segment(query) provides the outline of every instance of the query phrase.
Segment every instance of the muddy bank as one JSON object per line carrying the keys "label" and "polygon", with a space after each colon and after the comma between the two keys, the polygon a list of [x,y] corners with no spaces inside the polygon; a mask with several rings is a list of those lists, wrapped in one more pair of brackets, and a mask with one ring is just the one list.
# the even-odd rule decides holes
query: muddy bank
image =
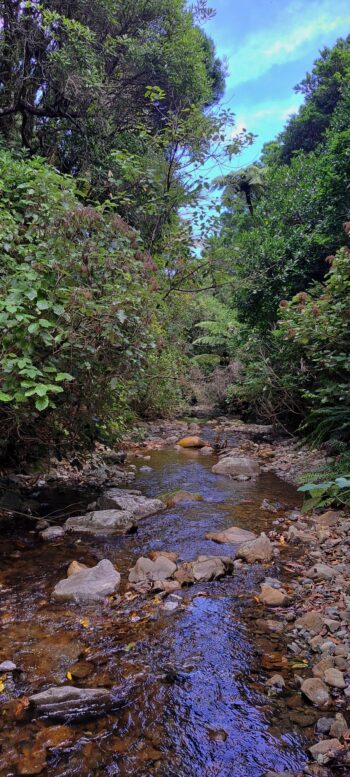
{"label": "muddy bank", "polygon": [[[294,488],[267,470],[258,449],[243,449],[248,442],[261,449],[272,442],[269,428],[245,429],[243,435],[224,420],[218,424],[160,424],[146,430],[143,445],[138,438],[131,442],[127,464],[117,467],[134,475],[135,482],[121,486],[152,500],[162,496],[165,509],[137,521],[136,532],[124,536],[104,533],[93,535],[66,531],[53,541],[44,541],[34,525],[8,525],[3,529],[0,554],[1,612],[0,661],[10,661],[16,668],[1,669],[0,775],[70,775],[153,775],[185,777],[220,774],[229,777],[261,777],[269,772],[316,775],[346,775],[346,731],[330,734],[337,713],[346,713],[346,691],[325,683],[329,697],[326,708],[315,705],[301,691],[301,684],[312,675],[312,660],[322,658],[324,641],[343,643],[343,656],[328,645],[329,654],[347,660],[343,618],[347,603],[344,597],[337,603],[339,613],[330,619],[339,622],[339,629],[332,632],[322,620],[317,652],[309,645],[307,628],[296,625],[311,603],[323,615],[324,601],[331,605],[337,591],[322,594],[315,579],[300,581],[311,553],[326,552],[315,529],[312,542],[305,546],[290,530],[302,531],[299,514],[300,499]],[[121,577],[109,595],[91,604],[55,600],[52,594],[59,581],[67,579],[68,567],[73,561],[92,569],[105,558]],[[39,487],[43,515],[50,491],[60,525],[83,510],[98,508],[97,500],[110,489],[109,471],[105,480],[86,494],[84,482],[78,479],[80,507],[58,504],[57,481]],[[266,558],[252,564],[238,557],[241,541],[217,542],[210,536],[223,534],[233,526],[257,536],[264,532],[271,547]],[[86,705],[86,697],[53,701],[60,706],[58,717],[43,714],[33,696],[64,687],[103,692],[98,716]],[[176,571],[168,564],[169,583],[181,583],[170,592],[157,587],[155,579],[134,582],[128,578],[142,556],[152,562],[164,552],[174,554]],[[257,460],[262,473],[257,478],[235,479],[211,471],[219,463],[217,454],[239,449],[239,456]],[[175,574],[202,556],[231,559],[233,568],[228,574],[180,581]],[[342,746],[327,764],[318,763],[307,750],[319,740],[337,739]],[[176,445],[183,435],[202,436],[207,444],[199,449],[182,449]],[[318,721],[325,717],[332,720],[327,731],[317,731]],[[284,598],[271,604],[274,590]],[[333,585],[340,585],[337,573]],[[339,553],[339,545],[330,546]]]}

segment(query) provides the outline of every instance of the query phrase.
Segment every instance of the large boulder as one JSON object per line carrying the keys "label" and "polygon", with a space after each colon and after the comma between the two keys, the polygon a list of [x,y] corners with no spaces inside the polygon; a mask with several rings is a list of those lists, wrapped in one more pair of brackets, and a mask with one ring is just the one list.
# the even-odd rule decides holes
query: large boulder
{"label": "large boulder", "polygon": [[211,468],[215,474],[221,474],[230,476],[234,478],[242,476],[246,476],[250,478],[257,478],[260,474],[260,467],[257,461],[248,457],[226,456]]}
{"label": "large boulder", "polygon": [[138,559],[134,567],[130,570],[129,577],[129,582],[134,584],[151,581],[153,582],[165,580],[171,578],[176,571],[176,563],[167,557],[159,555],[154,561],[146,557],[142,557]]}
{"label": "large boulder", "polygon": [[273,556],[273,546],[264,532],[259,537],[250,541],[244,543],[237,549],[236,556],[243,559],[249,563],[253,563],[257,561],[262,562],[267,562],[271,560]]}
{"label": "large boulder", "polygon": [[52,594],[53,598],[57,601],[71,601],[69,602],[88,604],[103,601],[105,597],[114,593],[119,587],[121,578],[119,572],[117,572],[109,560],[104,559],[95,566],[89,569],[78,572],[57,583]]}
{"label": "large boulder", "polygon": [[236,526],[233,526],[221,532],[208,532],[205,536],[206,539],[222,544],[238,544],[257,539],[255,533],[241,528]]}
{"label": "large boulder", "polygon": [[75,720],[81,718],[94,717],[105,714],[107,710],[119,704],[125,700],[125,694],[121,694],[118,699],[109,691],[103,688],[90,688],[84,689],[66,685],[68,686],[51,687],[44,691],[33,695],[29,697],[29,702],[39,717],[45,717],[53,719],[64,719]]}
{"label": "large boulder", "polygon": [[129,532],[134,528],[133,515],[131,511],[116,509],[111,510],[100,510],[88,512],[87,514],[68,518],[65,524],[66,529],[77,532],[81,532],[93,534],[125,534]]}
{"label": "large boulder", "polygon": [[106,491],[105,495],[99,498],[97,507],[101,508],[108,502],[108,509],[112,507],[129,513],[134,520],[138,520],[156,513],[164,509],[164,503],[159,499],[148,498],[138,492],[124,490],[124,489],[113,488]]}
{"label": "large boulder", "polygon": [[189,436],[182,439],[178,441],[177,440],[177,444],[183,448],[191,448],[198,449],[202,448],[206,446],[206,443],[198,436]]}

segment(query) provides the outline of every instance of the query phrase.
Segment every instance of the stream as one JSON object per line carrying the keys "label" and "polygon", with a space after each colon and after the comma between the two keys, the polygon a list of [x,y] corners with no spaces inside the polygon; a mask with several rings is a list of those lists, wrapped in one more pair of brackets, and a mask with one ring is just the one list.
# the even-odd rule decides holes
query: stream
{"label": "stream", "polygon": [[[234,524],[258,532],[271,530],[274,516],[259,507],[263,499],[281,500],[291,508],[300,503],[294,488],[271,474],[263,474],[257,481],[239,482],[212,473],[211,468],[217,458],[194,451],[165,450],[149,451],[150,460],[135,459],[138,469],[134,487],[151,497],[180,489],[201,494],[204,501],[182,503],[139,522],[137,533],[126,536],[79,537],[71,534],[56,542],[44,544],[26,525],[3,530],[0,551],[1,613],[0,660],[13,660],[20,671],[6,677],[2,699],[5,711],[0,719],[0,777],[22,774],[39,774],[55,777],[110,775],[141,777],[261,777],[266,770],[297,771],[306,763],[305,748],[313,729],[301,728],[289,718],[288,697],[269,696],[264,685],[269,674],[261,657],[285,650],[282,636],[258,634],[254,622],[263,615],[253,599],[260,581],[275,569],[254,565],[216,582],[195,585],[178,592],[178,609],[167,610],[161,597],[124,594],[128,571],[138,558],[154,550],[176,551],[181,559],[189,560],[201,555],[233,555],[234,545],[219,545],[205,539],[206,532],[222,530]],[[131,689],[123,708],[103,717],[62,726],[22,715],[22,699],[51,685],[63,685],[71,679],[76,686],[109,688],[129,682]],[[53,603],[49,596],[56,582],[65,577],[68,563],[74,559],[92,566],[104,557],[110,559],[122,575],[121,598],[114,605],[86,607]],[[145,473],[138,470],[145,462],[153,469]]]}

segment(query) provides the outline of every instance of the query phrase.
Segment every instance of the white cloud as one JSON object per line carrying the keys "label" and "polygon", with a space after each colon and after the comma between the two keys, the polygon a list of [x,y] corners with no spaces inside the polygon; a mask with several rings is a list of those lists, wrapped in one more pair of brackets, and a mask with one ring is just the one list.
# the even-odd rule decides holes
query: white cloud
{"label": "white cloud", "polygon": [[340,0],[337,16],[334,12],[334,0],[319,0],[306,3],[292,2],[284,11],[278,22],[271,27],[267,26],[247,38],[242,46],[228,56],[230,74],[228,78],[228,85],[230,89],[234,86],[246,81],[257,78],[262,75],[274,65],[284,64],[303,56],[313,42],[332,33],[336,36],[343,34],[350,24],[350,12],[347,4]]}

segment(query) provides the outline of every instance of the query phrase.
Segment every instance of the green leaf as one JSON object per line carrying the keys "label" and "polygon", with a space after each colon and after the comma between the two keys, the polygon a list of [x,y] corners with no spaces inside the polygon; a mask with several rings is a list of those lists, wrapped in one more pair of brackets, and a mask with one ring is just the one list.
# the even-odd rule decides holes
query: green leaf
{"label": "green leaf", "polygon": [[37,410],[42,411],[46,409],[49,405],[49,400],[47,396],[42,396],[44,397],[38,397],[38,398],[35,403],[35,406]]}
{"label": "green leaf", "polygon": [[5,403],[10,402],[12,401],[13,397],[7,393],[2,391],[0,391],[0,401]]}
{"label": "green leaf", "polygon": [[64,372],[58,372],[55,377],[55,381],[70,381],[74,380],[74,378],[71,374]]}

